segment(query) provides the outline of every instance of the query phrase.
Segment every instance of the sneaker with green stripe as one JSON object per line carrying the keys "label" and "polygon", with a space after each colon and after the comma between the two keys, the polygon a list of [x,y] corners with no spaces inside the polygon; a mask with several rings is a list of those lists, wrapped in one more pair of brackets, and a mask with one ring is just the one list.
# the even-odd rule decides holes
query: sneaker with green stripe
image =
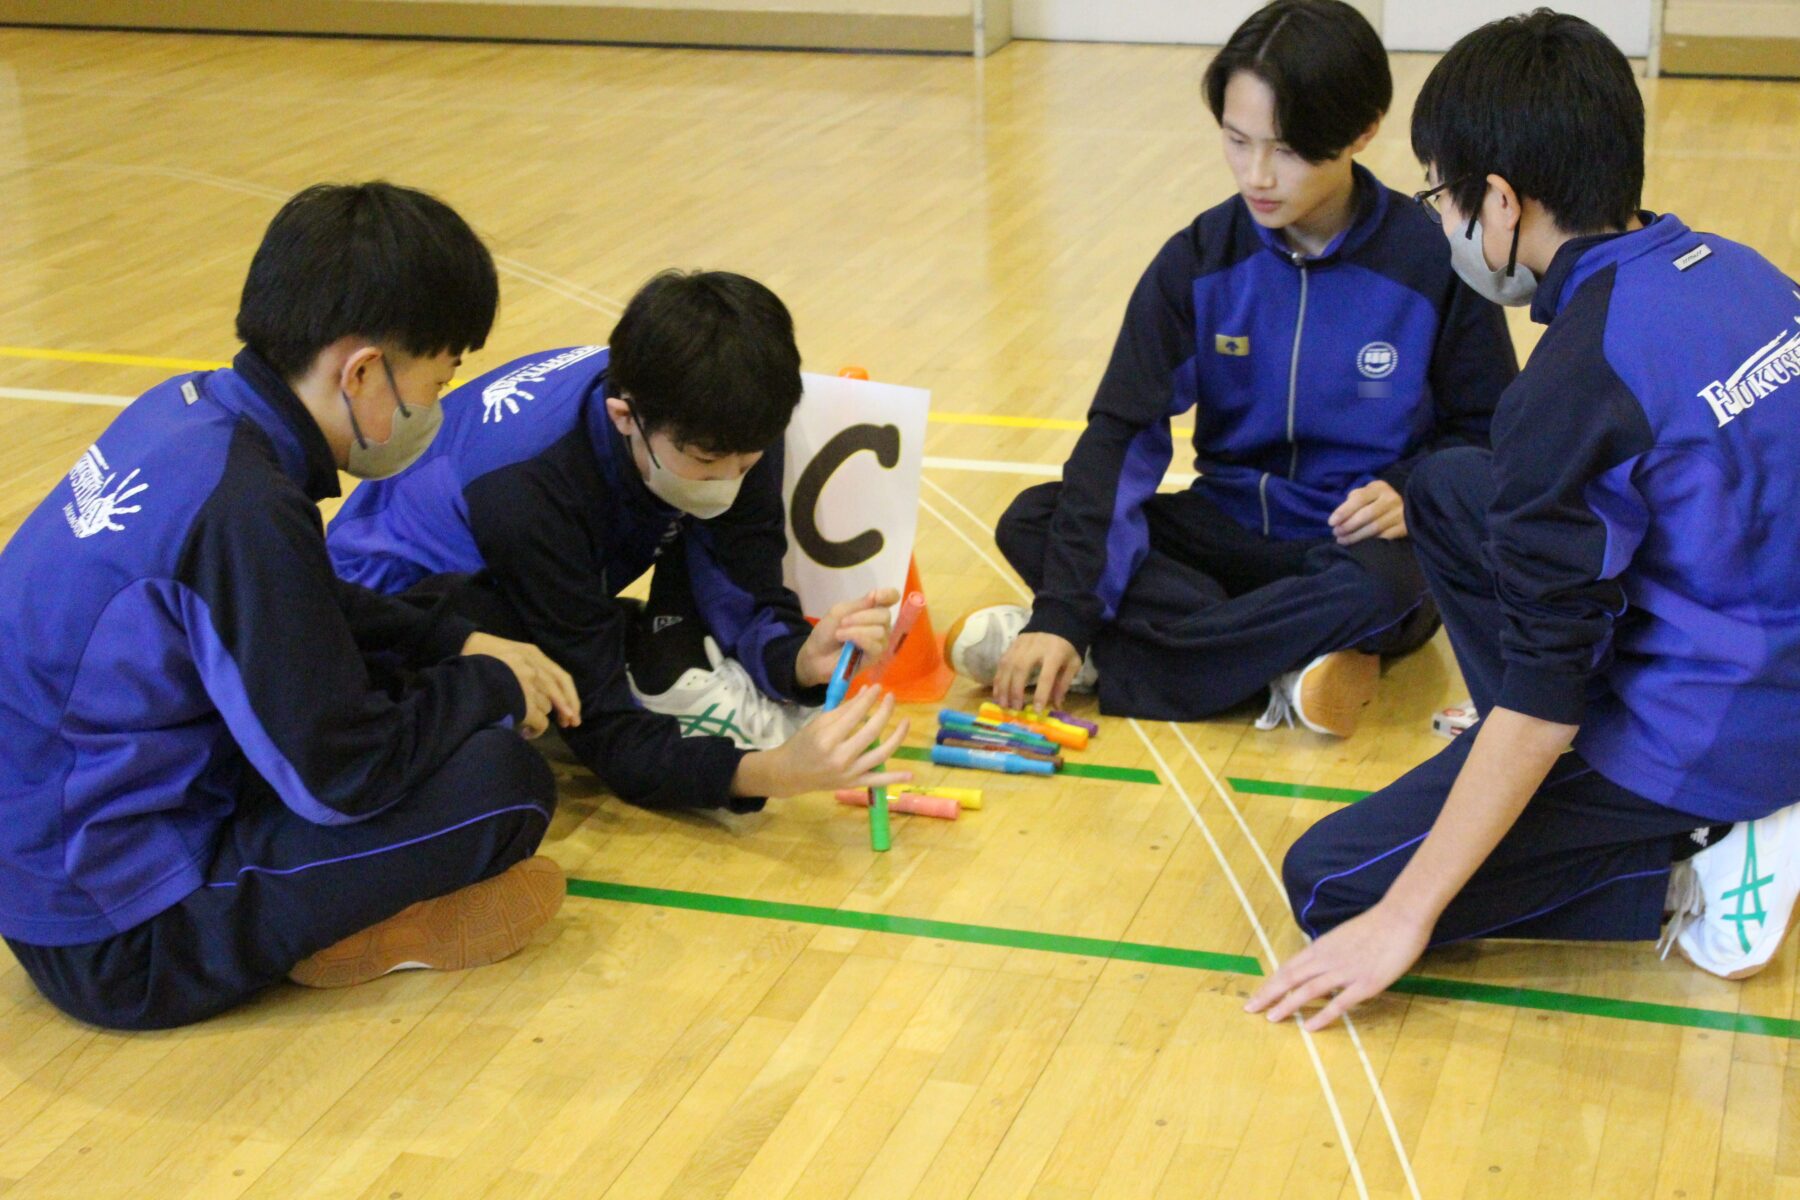
{"label": "sneaker with green stripe", "polygon": [[1670,930],[1675,948],[1695,966],[1726,979],[1743,979],[1763,969],[1774,956],[1789,926],[1800,888],[1800,803],[1754,821],[1738,823],[1721,839],[1674,868],[1670,896],[1676,899]]}

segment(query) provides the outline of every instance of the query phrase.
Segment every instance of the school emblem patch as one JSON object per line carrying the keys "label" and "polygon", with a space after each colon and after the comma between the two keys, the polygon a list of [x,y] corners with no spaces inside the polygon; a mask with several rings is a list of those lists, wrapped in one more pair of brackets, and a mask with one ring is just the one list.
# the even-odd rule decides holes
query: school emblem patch
{"label": "school emblem patch", "polygon": [[1384,341],[1376,341],[1365,345],[1358,353],[1357,366],[1363,376],[1370,379],[1382,379],[1391,375],[1397,367],[1398,356],[1396,348],[1391,344]]}

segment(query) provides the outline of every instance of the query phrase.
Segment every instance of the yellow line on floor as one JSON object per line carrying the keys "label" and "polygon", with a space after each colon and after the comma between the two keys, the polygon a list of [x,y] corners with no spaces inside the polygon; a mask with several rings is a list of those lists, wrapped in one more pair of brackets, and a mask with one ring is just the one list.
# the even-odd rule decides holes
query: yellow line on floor
{"label": "yellow line on floor", "polygon": [[70,351],[50,349],[0,346],[0,357],[112,365],[141,366],[180,370],[204,370],[215,369],[228,365],[223,362],[166,357],[96,352]]}
{"label": "yellow line on floor", "polygon": [[[0,346],[0,357],[104,365],[136,366],[178,370],[211,370],[227,366],[227,362],[92,351],[74,351],[45,348]],[[931,411],[928,420],[935,424],[1080,432],[1085,428],[1085,420],[955,412]],[[1183,439],[1191,434],[1191,429],[1178,427],[1172,432]]]}

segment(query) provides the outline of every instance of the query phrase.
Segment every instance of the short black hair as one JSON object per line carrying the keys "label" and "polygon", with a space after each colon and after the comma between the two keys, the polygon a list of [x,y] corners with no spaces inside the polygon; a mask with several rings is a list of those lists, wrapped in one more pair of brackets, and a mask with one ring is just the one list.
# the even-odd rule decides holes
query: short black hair
{"label": "short black hair", "polygon": [[1244,70],[1263,80],[1274,94],[1278,137],[1304,159],[1315,164],[1336,158],[1387,112],[1394,94],[1388,59],[1379,37],[1363,14],[1342,0],[1275,0],[1246,18],[1212,60],[1203,77],[1203,92],[1214,118],[1222,122],[1227,87],[1234,73]]}
{"label": "short black hair", "polygon": [[657,274],[633,296],[611,335],[609,373],[613,393],[628,400],[647,433],[660,429],[679,446],[719,455],[764,452],[782,436],[801,397],[800,358],[788,309],[770,289],[755,280],[731,272],[670,270]]}
{"label": "short black hair", "polygon": [[1471,217],[1479,211],[1489,173],[1504,177],[1518,193],[1540,203],[1563,232],[1576,235],[1624,227],[1639,206],[1644,178],[1645,107],[1626,56],[1599,29],[1581,18],[1542,9],[1487,24],[1461,38],[1430,72],[1414,108],[1412,146],[1421,163],[1435,168],[1457,209]]}
{"label": "short black hair", "polygon": [[252,260],[235,322],[239,338],[287,379],[305,374],[322,349],[346,335],[359,335],[394,344],[414,357],[481,348],[491,330],[498,304],[497,274],[489,251],[465,221],[448,205],[424,192],[379,181],[350,185],[314,184],[289,199],[272,220]]}

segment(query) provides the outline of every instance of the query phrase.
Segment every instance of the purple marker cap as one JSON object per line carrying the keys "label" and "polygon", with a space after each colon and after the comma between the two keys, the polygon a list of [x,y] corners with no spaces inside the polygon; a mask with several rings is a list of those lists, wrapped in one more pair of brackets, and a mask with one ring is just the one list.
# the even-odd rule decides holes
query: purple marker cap
{"label": "purple marker cap", "polygon": [[1052,710],[1049,715],[1053,718],[1067,724],[1086,730],[1090,736],[1098,736],[1098,727],[1096,723],[1079,718],[1060,710]]}

